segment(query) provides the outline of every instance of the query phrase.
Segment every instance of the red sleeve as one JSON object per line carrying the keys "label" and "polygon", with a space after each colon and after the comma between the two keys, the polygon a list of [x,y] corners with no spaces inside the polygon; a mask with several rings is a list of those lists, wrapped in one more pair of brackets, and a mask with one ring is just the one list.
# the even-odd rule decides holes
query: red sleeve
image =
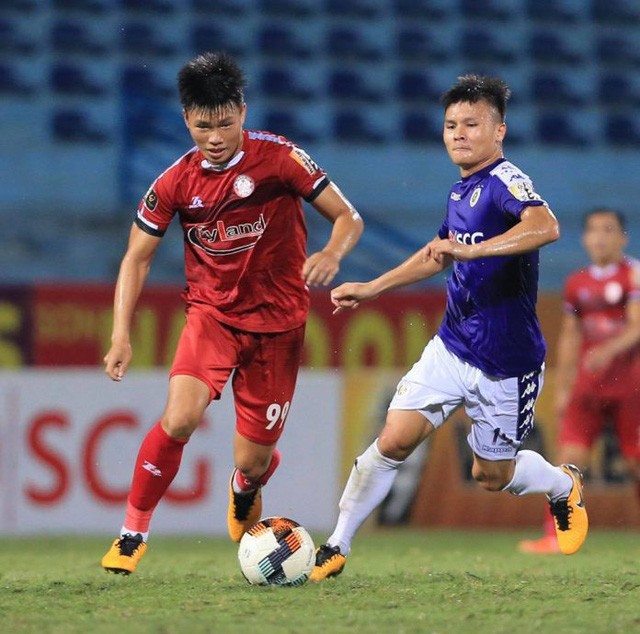
{"label": "red sleeve", "polygon": [[640,300],[640,261],[633,258],[628,258],[629,268],[629,281],[628,300],[635,301]]}
{"label": "red sleeve", "polygon": [[304,150],[296,146],[285,146],[281,156],[281,173],[283,180],[288,187],[308,202],[312,202],[330,182],[327,175]]}
{"label": "red sleeve", "polygon": [[163,236],[172,219],[175,212],[174,208],[175,192],[175,179],[172,171],[167,171],[156,179],[140,202],[138,207],[136,221],[137,226],[145,232],[158,237]]}

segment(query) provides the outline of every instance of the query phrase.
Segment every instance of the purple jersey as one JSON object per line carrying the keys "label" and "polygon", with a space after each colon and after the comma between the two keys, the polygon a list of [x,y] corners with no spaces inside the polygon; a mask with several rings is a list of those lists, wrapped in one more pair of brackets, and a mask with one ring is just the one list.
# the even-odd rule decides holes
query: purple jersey
{"label": "purple jersey", "polygon": [[[448,350],[489,375],[503,378],[523,375],[539,369],[543,363],[546,348],[536,313],[539,259],[539,251],[534,251],[520,255],[479,258],[468,262],[455,262],[447,283],[447,308],[439,333]],[[504,233],[519,222],[520,215],[526,207],[546,204],[534,191],[531,180],[509,161],[501,160],[455,183],[450,192],[446,217],[438,233],[440,238],[449,238],[465,244],[473,244]]]}

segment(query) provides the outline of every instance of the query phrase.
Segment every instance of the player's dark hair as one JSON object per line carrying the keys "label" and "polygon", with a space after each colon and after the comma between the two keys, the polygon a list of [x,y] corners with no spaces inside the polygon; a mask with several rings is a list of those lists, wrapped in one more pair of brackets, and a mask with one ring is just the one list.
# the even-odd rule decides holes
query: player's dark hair
{"label": "player's dark hair", "polygon": [[608,207],[598,207],[584,213],[582,219],[583,228],[586,228],[587,222],[592,216],[602,214],[610,214],[614,216],[619,224],[623,232],[626,232],[627,224],[627,220],[625,214],[618,210]]}
{"label": "player's dark hair", "polygon": [[206,52],[196,57],[184,65],[178,73],[178,85],[181,104],[186,111],[194,110],[215,111],[232,104],[241,107],[244,102],[244,88],[246,84],[244,73],[232,57],[223,52]]}
{"label": "player's dark hair", "polygon": [[505,82],[497,77],[483,76],[472,74],[468,74],[463,76],[459,76],[455,85],[448,90],[442,95],[440,100],[445,110],[451,105],[456,103],[465,102],[472,104],[482,100],[487,102],[496,109],[502,122],[504,122],[507,102],[511,95],[511,90]]}

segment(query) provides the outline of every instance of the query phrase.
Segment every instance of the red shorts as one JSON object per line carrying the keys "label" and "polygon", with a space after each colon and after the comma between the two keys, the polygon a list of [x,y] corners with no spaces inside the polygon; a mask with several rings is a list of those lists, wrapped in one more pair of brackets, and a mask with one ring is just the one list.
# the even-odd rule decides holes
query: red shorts
{"label": "red shorts", "polygon": [[219,399],[225,384],[233,371],[232,385],[236,414],[236,430],[241,436],[259,444],[270,445],[275,443],[281,435],[293,395],[302,354],[305,326],[279,333],[249,333],[221,323],[204,309],[191,305],[187,312],[187,321],[180,337],[170,375],[191,375],[203,381],[209,388],[212,400]]}
{"label": "red shorts", "polygon": [[573,444],[591,448],[607,423],[613,424],[615,433],[622,455],[628,459],[640,459],[640,393],[635,389],[631,389],[628,395],[607,398],[595,393],[587,393],[581,391],[573,395],[568,405],[561,423],[559,441],[560,445]]}

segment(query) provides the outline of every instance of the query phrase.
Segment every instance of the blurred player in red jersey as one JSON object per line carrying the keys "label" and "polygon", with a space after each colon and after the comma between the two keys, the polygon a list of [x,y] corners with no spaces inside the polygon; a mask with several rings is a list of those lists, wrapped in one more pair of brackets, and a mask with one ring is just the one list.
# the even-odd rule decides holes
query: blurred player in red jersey
{"label": "blurred player in red jersey", "polygon": [[[640,263],[624,255],[627,242],[624,215],[606,207],[587,213],[584,220],[583,244],[591,261],[590,266],[574,273],[567,279],[564,294],[565,311],[559,340],[556,379],[556,412],[560,425],[558,443],[561,462],[570,462],[582,468],[588,464],[592,446],[608,422],[612,423],[622,454],[634,481],[640,498]],[[519,549],[523,552],[544,554],[559,552],[552,520],[549,515],[545,523],[545,535],[539,539],[520,542]]]}
{"label": "blurred player in red jersey", "polygon": [[[104,359],[106,374],[116,382],[123,379],[132,357],[130,330],[135,306],[159,243],[174,215],[178,215],[184,232],[187,317],[171,369],[167,403],[161,418],[143,439],[136,462],[122,531],[102,560],[105,570],[126,574],[134,571],[145,550],[152,513],[178,471],[183,448],[199,424],[209,403],[218,398],[231,375],[237,419],[233,451],[235,464],[229,487],[228,530],[234,542],[262,515],[261,487],[268,482],[280,461],[276,444],[285,424],[299,368],[309,302],[308,285],[327,285],[335,278],[341,259],[354,247],[364,228],[360,215],[316,163],[304,151],[278,134],[243,130],[246,113],[243,71],[224,53],[204,53],[186,64],[177,75],[184,120],[195,145],[156,179],[140,203],[116,284],[112,344]],[[306,233],[301,200],[306,200],[334,226],[323,250],[306,257]]]}

